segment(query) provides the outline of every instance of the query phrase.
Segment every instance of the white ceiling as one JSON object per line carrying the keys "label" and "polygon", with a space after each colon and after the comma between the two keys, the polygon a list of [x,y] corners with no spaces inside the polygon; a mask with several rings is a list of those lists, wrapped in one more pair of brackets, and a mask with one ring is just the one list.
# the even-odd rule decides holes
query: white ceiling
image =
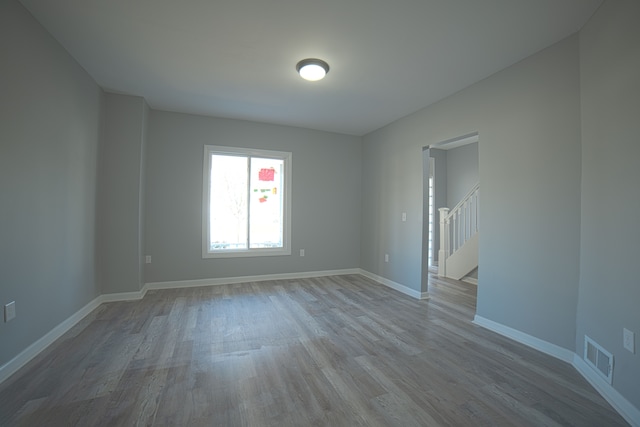
{"label": "white ceiling", "polygon": [[[510,65],[579,30],[603,0],[122,0],[20,0],[46,29],[52,34],[105,90],[143,96],[152,108],[289,125],[356,135],[363,135],[441,99]],[[296,62],[306,57],[317,57],[329,62],[331,69],[325,80],[313,83],[302,80],[295,72]]]}

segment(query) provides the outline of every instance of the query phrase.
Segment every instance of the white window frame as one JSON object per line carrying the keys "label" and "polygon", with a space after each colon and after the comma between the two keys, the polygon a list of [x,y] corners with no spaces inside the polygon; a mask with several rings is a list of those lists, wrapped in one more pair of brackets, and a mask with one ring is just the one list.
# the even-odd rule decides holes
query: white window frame
{"label": "white window frame", "polygon": [[[202,216],[202,258],[227,258],[273,256],[282,256],[291,255],[291,211],[292,153],[288,152],[209,145],[204,145]],[[209,251],[210,203],[210,178],[211,158],[212,154],[236,156],[270,158],[284,160],[283,201],[283,248],[256,248],[219,250]]]}

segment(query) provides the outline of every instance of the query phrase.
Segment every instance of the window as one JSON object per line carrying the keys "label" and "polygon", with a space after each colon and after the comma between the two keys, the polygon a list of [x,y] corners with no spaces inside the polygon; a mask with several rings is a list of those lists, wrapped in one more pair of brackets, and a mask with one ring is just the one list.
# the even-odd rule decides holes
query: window
{"label": "window", "polygon": [[290,229],[291,153],[217,146],[205,146],[204,155],[203,188],[203,258],[257,256],[290,255]]}

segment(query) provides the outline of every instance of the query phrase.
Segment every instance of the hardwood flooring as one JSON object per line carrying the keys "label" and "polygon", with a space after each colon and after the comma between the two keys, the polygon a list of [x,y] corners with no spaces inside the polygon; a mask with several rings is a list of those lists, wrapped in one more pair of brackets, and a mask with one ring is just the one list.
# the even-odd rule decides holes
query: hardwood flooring
{"label": "hardwood flooring", "polygon": [[142,301],[103,304],[0,387],[0,426],[12,426],[338,426],[622,426],[627,424],[570,365],[471,324],[476,302],[475,286],[431,277],[429,301],[418,301],[355,274],[311,279],[274,281],[148,292]]}

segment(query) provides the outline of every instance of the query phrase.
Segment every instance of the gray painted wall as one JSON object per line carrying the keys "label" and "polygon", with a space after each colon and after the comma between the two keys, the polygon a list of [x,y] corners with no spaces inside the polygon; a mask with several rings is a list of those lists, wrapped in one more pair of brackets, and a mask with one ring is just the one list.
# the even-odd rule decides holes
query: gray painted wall
{"label": "gray painted wall", "polygon": [[478,159],[478,142],[454,148],[446,151],[447,171],[446,179],[447,203],[448,207],[452,208],[466,196],[473,186],[479,182]]}
{"label": "gray painted wall", "polygon": [[[640,280],[638,276],[638,262],[640,258],[640,229],[638,222],[640,207],[640,43],[640,27],[637,21],[640,16],[640,2],[630,0],[605,2],[580,34],[582,126],[582,194],[580,280],[580,289],[575,346],[577,354],[582,355],[585,333],[612,353],[615,359],[613,387],[640,409]],[[636,353],[632,354],[622,347],[622,327],[635,331]]]}
{"label": "gray painted wall", "polygon": [[[150,114],[146,184],[146,253],[153,256],[153,263],[146,266],[146,282],[173,281],[357,268],[359,264],[360,245],[361,183],[361,139],[356,137],[275,125],[157,111],[152,110]],[[293,181],[292,208],[292,256],[285,256],[230,259],[203,259],[201,252],[202,183],[203,147],[207,144],[267,149],[292,152]],[[299,249],[305,249],[306,257],[299,257]]]}
{"label": "gray painted wall", "polygon": [[104,105],[104,123],[100,151],[99,194],[98,228],[99,232],[99,268],[102,293],[136,292],[140,290],[144,284],[142,264],[143,256],[144,202],[143,174],[145,139],[146,134],[145,126],[148,108],[143,98],[106,93]]}
{"label": "gray painted wall", "polygon": [[100,294],[96,279],[95,256],[96,167],[99,138],[101,91],[95,83],[55,40],[43,29],[16,0],[2,0],[0,6],[0,154],[0,304],[16,301],[17,318],[8,323],[0,322],[0,367]]}
{"label": "gray painted wall", "polygon": [[[420,292],[426,291],[426,287],[421,284],[422,269],[423,201],[423,145],[407,143],[406,135],[397,132],[398,121],[364,138],[362,158],[362,230],[360,268]],[[407,213],[407,220],[402,222],[402,211]],[[385,262],[384,254],[389,254],[389,262]]]}
{"label": "gray painted wall", "polygon": [[146,252],[145,242],[146,218],[146,167],[148,131],[148,125],[150,110],[147,103],[143,99],[143,110],[141,139],[140,150],[140,163],[138,185],[139,189],[138,210],[138,274],[140,290],[146,282],[145,263],[144,259]]}
{"label": "gray painted wall", "polygon": [[[479,131],[479,175],[482,184],[480,258],[481,270],[478,289],[478,315],[571,350],[575,349],[575,325],[578,288],[580,225],[580,115],[578,37],[573,36],[446,99],[363,137],[363,197],[362,268],[417,290],[427,290],[420,275],[422,220],[422,166],[421,153],[422,147]],[[385,265],[380,260],[384,251],[391,251],[391,262]],[[400,210],[407,210],[409,221],[402,223],[397,215]]]}

